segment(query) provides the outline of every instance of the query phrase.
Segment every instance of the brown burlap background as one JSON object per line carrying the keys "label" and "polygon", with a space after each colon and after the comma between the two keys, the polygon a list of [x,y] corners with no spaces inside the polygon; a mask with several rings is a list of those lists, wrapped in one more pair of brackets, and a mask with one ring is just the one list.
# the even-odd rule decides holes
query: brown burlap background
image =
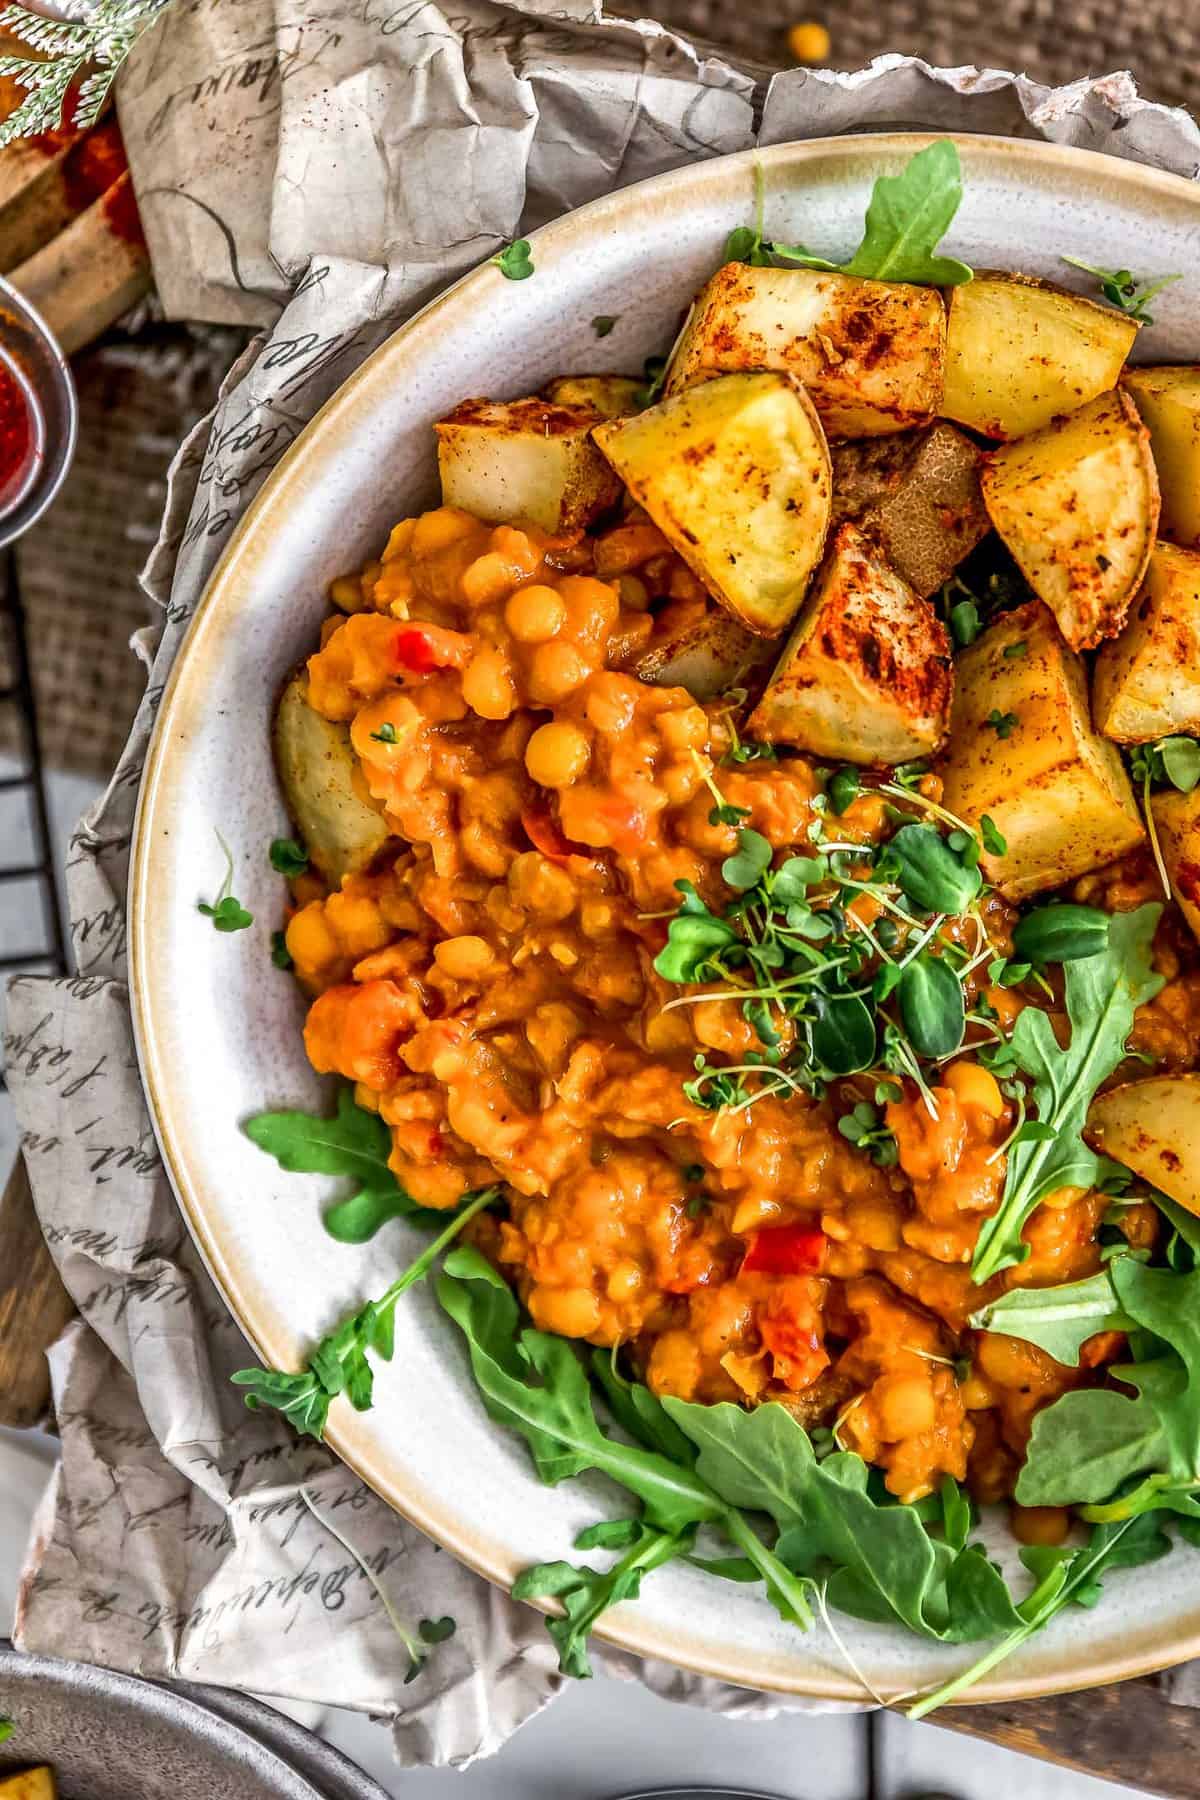
{"label": "brown burlap background", "polygon": [[[82,414],[79,456],[64,493],[44,522],[20,545],[19,566],[28,615],[43,742],[49,765],[104,776],[118,759],[141,690],[143,673],[127,649],[129,636],[148,616],[136,578],[160,516],[167,463],[185,430],[210,402],[221,374],[237,351],[237,334],[152,327],[108,340],[75,360]],[[854,0],[840,7],[821,0],[658,0],[651,6],[615,5],[629,17],[647,14],[766,68],[789,64],[788,28],[810,20],[827,26],[831,67],[858,68],[885,51],[917,54],[933,64],[1015,68],[1051,85],[1119,68],[1132,70],[1145,97],[1200,109],[1200,0],[1034,0]]]}

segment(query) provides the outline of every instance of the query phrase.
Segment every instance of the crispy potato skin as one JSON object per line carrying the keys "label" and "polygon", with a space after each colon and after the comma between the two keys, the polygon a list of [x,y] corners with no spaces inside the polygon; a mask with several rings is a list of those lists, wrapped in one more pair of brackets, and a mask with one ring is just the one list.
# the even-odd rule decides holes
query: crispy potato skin
{"label": "crispy potato skin", "polygon": [[950,291],[942,415],[1002,441],[1021,437],[1078,408],[1115,385],[1139,327],[1120,313],[1033,277],[1000,272],[977,272],[974,280]]}
{"label": "crispy potato skin", "polygon": [[603,419],[625,416],[638,410],[638,396],[645,382],[635,378],[612,375],[559,377],[549,383],[544,391],[546,399],[558,406],[574,407],[579,406],[590,407]]}
{"label": "crispy potato skin", "polygon": [[621,486],[590,440],[592,428],[604,415],[592,404],[566,404],[535,396],[508,402],[468,398],[435,425],[443,502],[492,523],[527,520],[550,532],[583,528],[617,503]]}
{"label": "crispy potato skin", "polygon": [[1200,941],[1200,788],[1187,793],[1164,788],[1151,796],[1150,807],[1162,857],[1176,902],[1192,932]]}
{"label": "crispy potato skin", "polygon": [[893,766],[937,749],[948,724],[951,686],[950,644],[944,628],[930,607],[883,560],[870,538],[852,523],[842,524],[791,638],[748,726],[752,735],[764,741],[791,743],[813,754],[868,765]]}
{"label": "crispy potato skin", "polygon": [[988,454],[982,469],[982,492],[990,517],[1036,593],[1050,606],[1068,643],[1076,650],[1092,648],[1120,632],[1130,605],[1145,575],[1159,519],[1159,491],[1147,433],[1129,396],[1114,389],[1038,431]]}
{"label": "crispy potato skin", "polygon": [[1150,434],[1162,498],[1161,535],[1186,547],[1200,548],[1200,364],[1134,368],[1123,375],[1122,383],[1133,399]]}
{"label": "crispy potato skin", "polygon": [[335,886],[346,875],[366,868],[388,839],[389,829],[381,813],[360,797],[355,779],[357,760],[351,747],[349,726],[326,719],[307,704],[308,681],[302,668],[287,681],[277,706],[273,732],[275,762],[288,809],[316,869]]}
{"label": "crispy potato skin", "polygon": [[594,439],[640,505],[720,604],[751,632],[770,637],[785,628],[799,607],[810,576],[821,556],[829,518],[831,479],[828,445],[809,396],[791,377],[777,372],[721,376],[678,394],[630,418],[596,425]]}
{"label": "crispy potato skin", "polygon": [[[1007,899],[1018,900],[1059,885],[1119,857],[1144,841],[1144,832],[1127,775],[1116,748],[1092,730],[1083,662],[1066,644],[1047,606],[1036,600],[1003,616],[957,658],[949,743],[941,766],[946,807],[975,826],[987,813],[1007,842],[1007,854],[982,858],[986,874]],[[992,714],[1017,718],[1004,738],[987,720]]]}
{"label": "crispy potato skin", "polygon": [[693,626],[658,642],[652,637],[648,646],[629,667],[639,679],[661,686],[682,686],[697,700],[707,701],[738,685],[773,652],[773,644],[743,627],[721,607],[715,605]]}
{"label": "crispy potato skin", "polygon": [[809,390],[828,437],[855,438],[899,431],[930,420],[941,399],[945,332],[944,305],[937,290],[808,270],[771,269],[729,262],[720,269],[699,293],[668,373],[667,393],[675,393],[718,374],[774,368],[792,375]]}
{"label": "crispy potato skin", "polygon": [[1098,730],[1121,743],[1145,743],[1172,733],[1200,734],[1200,553],[1161,542],[1154,546],[1142,591],[1132,607],[1121,635],[1101,648],[1093,672],[1093,715]]}
{"label": "crispy potato skin", "polygon": [[833,528],[850,518],[877,540],[887,563],[923,598],[936,592],[991,528],[978,479],[982,456],[976,445],[953,426],[940,420],[927,428],[895,435],[834,444],[831,449],[833,465]]}
{"label": "crispy potato skin", "polygon": [[1195,1073],[1157,1077],[1121,1085],[1099,1095],[1090,1108],[1085,1136],[1094,1149],[1113,1158],[1194,1214],[1200,1215],[1200,1076]]}

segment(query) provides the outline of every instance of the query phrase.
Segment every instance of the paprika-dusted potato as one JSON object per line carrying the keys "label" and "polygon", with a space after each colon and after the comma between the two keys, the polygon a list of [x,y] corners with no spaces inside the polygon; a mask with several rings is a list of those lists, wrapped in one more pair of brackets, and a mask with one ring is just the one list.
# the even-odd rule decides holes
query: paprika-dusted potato
{"label": "paprika-dusted potato", "polygon": [[1187,794],[1172,788],[1155,792],[1150,799],[1150,810],[1162,859],[1175,900],[1194,935],[1200,940],[1200,787]]}
{"label": "paprika-dusted potato", "polygon": [[941,768],[946,808],[975,826],[988,814],[1006,842],[1006,853],[983,856],[984,872],[1008,899],[1017,900],[1061,884],[1115,859],[1142,843],[1145,835],[1129,781],[1117,749],[1093,730],[1083,661],[1067,646],[1048,607],[1036,600],[1004,615],[957,658],[949,741]]}
{"label": "paprika-dusted potato", "polygon": [[869,765],[893,766],[934,751],[944,738],[949,716],[951,673],[950,640],[933,610],[885,563],[871,539],[852,523],[842,524],[793,633],[749,723],[749,734],[765,742],[792,744],[817,756]]}
{"label": "paprika-dusted potato", "polygon": [[357,766],[348,725],[326,719],[308,704],[308,676],[301,669],[288,680],[276,709],[273,736],[275,761],[288,809],[314,866],[334,886],[346,875],[366,868],[388,839],[389,829],[382,815],[362,797],[356,777]]}
{"label": "paprika-dusted potato", "polygon": [[1138,331],[1137,323],[1117,311],[1026,275],[977,271],[974,280],[950,290],[942,415],[992,437],[1006,440],[1025,436],[1060,415],[1067,414],[1114,387]]}
{"label": "paprika-dusted potato", "polygon": [[17,1773],[0,1776],[0,1800],[57,1800],[58,1791],[52,1767],[45,1765],[40,1765]]}
{"label": "paprika-dusted potato", "polygon": [[981,479],[984,500],[993,523],[1036,593],[1050,606],[1068,643],[1076,650],[1089,649],[1118,634],[1146,571],[1158,524],[1159,492],[1148,436],[1127,393],[1112,389],[1066,417],[985,456]]}
{"label": "paprika-dusted potato", "polygon": [[924,429],[895,435],[835,444],[831,449],[833,468],[832,528],[851,518],[876,539],[888,564],[923,598],[937,591],[991,528],[978,481],[982,453],[970,439],[947,422],[939,421]]}
{"label": "paprika-dusted potato", "polygon": [[699,293],[671,361],[666,391],[673,394],[718,374],[767,369],[789,372],[808,389],[829,437],[855,438],[895,432],[927,421],[939,410],[946,320],[941,295],[934,289],[803,269],[779,269],[732,262],[720,268]]}
{"label": "paprika-dusted potato", "polygon": [[1097,1096],[1090,1109],[1084,1136],[1097,1151],[1115,1160],[1189,1211],[1200,1216],[1200,1074],[1186,1074],[1154,1077],[1117,1086]]}
{"label": "paprika-dusted potato", "polygon": [[1200,365],[1185,365],[1129,369],[1122,379],[1148,429],[1162,497],[1161,533],[1165,537],[1184,546],[1200,547]]}
{"label": "paprika-dusted potato", "polygon": [[629,666],[631,674],[658,686],[682,686],[695,698],[704,702],[742,684],[748,675],[774,653],[774,645],[747,630],[722,608],[714,604],[694,623],[652,639]]}
{"label": "paprika-dusted potato", "polygon": [[1121,743],[1145,743],[1173,733],[1200,734],[1200,552],[1158,542],[1152,553],[1143,589],[1134,602],[1121,635],[1104,646],[1096,660],[1093,675],[1093,718],[1099,731]]}
{"label": "paprika-dusted potato", "polygon": [[595,427],[595,440],[639,504],[718,601],[751,631],[767,637],[782,631],[799,608],[810,576],[821,556],[829,518],[831,481],[829,452],[819,419],[805,390],[787,374],[764,372],[718,377],[665,400],[633,417],[605,422]]}
{"label": "paprika-dusted potato", "polygon": [[644,381],[635,378],[613,375],[560,377],[548,383],[544,391],[546,398],[561,406],[590,406],[603,418],[616,418],[639,410],[639,397],[645,385]]}
{"label": "paprika-dusted potato", "polygon": [[603,415],[592,404],[562,404],[536,396],[508,402],[469,398],[436,425],[443,502],[489,522],[529,521],[552,533],[583,528],[617,503],[621,486],[591,441],[591,429]]}

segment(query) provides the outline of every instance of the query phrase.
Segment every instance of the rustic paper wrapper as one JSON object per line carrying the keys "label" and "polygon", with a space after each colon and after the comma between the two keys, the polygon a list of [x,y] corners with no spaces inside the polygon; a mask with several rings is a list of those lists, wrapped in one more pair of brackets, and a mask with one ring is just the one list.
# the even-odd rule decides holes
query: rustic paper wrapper
{"label": "rustic paper wrapper", "polygon": [[[164,621],[134,642],[149,671],[145,702],[108,794],[74,836],[69,873],[78,976],[60,981],[18,977],[10,993],[8,1063],[40,1220],[81,1316],[51,1353],[63,1457],[30,1545],[18,1628],[24,1646],[130,1669],[357,1707],[390,1717],[401,1761],[464,1764],[495,1749],[560,1686],[542,1621],[440,1552],[312,1442],[298,1442],[275,1416],[247,1413],[226,1378],[251,1355],[194,1252],[161,1167],[135,1063],[126,986],[125,895],[130,833],[142,761],[167,672],[213,565],[263,479],[318,407],[374,347],[440,286],[520,231],[620,185],[694,159],[794,137],[893,125],[1034,135],[1129,157],[1193,177],[1200,168],[1200,135],[1186,114],[1143,103],[1122,74],[1053,91],[1000,71],[940,70],[895,56],[853,76],[791,71],[764,83],[652,25],[601,20],[587,3],[509,7],[459,0],[452,16],[432,4],[355,0],[182,0],[147,37],[123,83],[121,116],[160,286],[172,315],[260,325],[264,333],[230,372],[215,411],[183,444],[172,470],[166,518],[143,580]],[[749,1717],[803,1707],[604,1651],[603,1666],[678,1699]],[[407,1661],[373,1588],[334,1533],[350,1539],[407,1623],[452,1613],[459,1627],[409,1686]]]}

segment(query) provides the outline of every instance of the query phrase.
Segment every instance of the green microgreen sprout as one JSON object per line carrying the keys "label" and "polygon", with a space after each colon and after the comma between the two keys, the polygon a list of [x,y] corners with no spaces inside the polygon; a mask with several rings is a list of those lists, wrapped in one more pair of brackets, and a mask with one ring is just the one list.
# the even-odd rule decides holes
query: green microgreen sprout
{"label": "green microgreen sprout", "polygon": [[1172,891],[1159,840],[1151,799],[1153,785],[1170,785],[1180,792],[1191,793],[1200,780],[1200,741],[1188,736],[1173,735],[1136,747],[1129,758],[1132,778],[1141,784],[1143,813],[1154,858],[1165,897],[1170,901]]}
{"label": "green microgreen sprout", "polygon": [[1147,310],[1148,304],[1168,286],[1182,279],[1182,274],[1178,273],[1148,280],[1136,276],[1127,269],[1111,270],[1089,264],[1080,259],[1064,255],[1060,259],[1078,269],[1095,277],[1106,300],[1140,324],[1153,324],[1153,317]]}
{"label": "green microgreen sprout", "polygon": [[491,264],[498,267],[503,275],[511,281],[521,281],[533,275],[535,271],[535,266],[532,260],[529,239],[519,238],[503,247],[496,255],[489,259]]}
{"label": "green microgreen sprout", "polygon": [[232,893],[234,866],[232,851],[218,831],[216,835],[226,861],[226,872],[224,880],[214,902],[210,903],[202,901],[197,903],[197,910],[212,921],[214,927],[218,932],[229,933],[245,929],[253,925],[253,915],[245,909]]}

